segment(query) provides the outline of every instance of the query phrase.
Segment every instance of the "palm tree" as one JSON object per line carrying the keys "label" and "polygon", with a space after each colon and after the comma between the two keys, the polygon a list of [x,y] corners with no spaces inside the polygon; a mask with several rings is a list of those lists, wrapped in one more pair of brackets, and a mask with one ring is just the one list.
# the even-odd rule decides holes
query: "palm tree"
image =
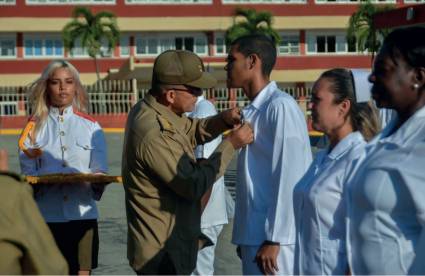
{"label": "palm tree", "polygon": [[[255,9],[236,8],[233,21],[233,25],[227,30],[226,35],[226,43],[229,44],[239,37],[246,35],[255,34],[263,34],[269,37],[273,40],[275,44],[279,44],[280,40],[280,36],[272,27],[272,15],[270,12],[262,11],[257,12]],[[242,16],[243,20],[236,20]]]}
{"label": "palm tree", "polygon": [[[63,28],[62,33],[65,48],[71,52],[77,41],[81,41],[81,47],[87,50],[89,56],[93,58],[95,63],[97,79],[100,80],[98,57],[101,52],[102,41],[107,41],[108,45],[108,52],[115,48],[119,40],[119,30],[116,21],[116,16],[112,13],[107,11],[103,11],[93,14],[87,7],[76,7],[73,11],[72,15],[73,19]],[[103,90],[101,85],[100,88]]]}
{"label": "palm tree", "polygon": [[357,45],[358,51],[368,51],[372,56],[372,61],[375,54],[379,49],[381,47],[382,39],[386,37],[390,30],[388,29],[377,29],[374,24],[373,18],[375,14],[386,11],[391,10],[396,8],[392,5],[377,5],[373,4],[368,0],[367,2],[363,3],[359,6],[357,11],[350,17],[349,23],[347,31],[347,37],[348,41],[355,41]]}

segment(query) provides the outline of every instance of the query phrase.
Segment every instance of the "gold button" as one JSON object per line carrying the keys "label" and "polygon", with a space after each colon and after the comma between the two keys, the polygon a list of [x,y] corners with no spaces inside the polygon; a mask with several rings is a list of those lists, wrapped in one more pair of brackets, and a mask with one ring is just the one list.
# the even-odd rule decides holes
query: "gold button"
{"label": "gold button", "polygon": [[67,149],[67,147],[66,146],[62,146],[62,151],[66,151]]}
{"label": "gold button", "polygon": [[63,162],[62,165],[62,167],[67,167],[67,163],[65,162]]}
{"label": "gold button", "polygon": [[60,131],[60,135],[63,136],[65,135],[65,132],[64,131]]}
{"label": "gold button", "polygon": [[59,121],[62,122],[64,121],[63,117],[59,117]]}

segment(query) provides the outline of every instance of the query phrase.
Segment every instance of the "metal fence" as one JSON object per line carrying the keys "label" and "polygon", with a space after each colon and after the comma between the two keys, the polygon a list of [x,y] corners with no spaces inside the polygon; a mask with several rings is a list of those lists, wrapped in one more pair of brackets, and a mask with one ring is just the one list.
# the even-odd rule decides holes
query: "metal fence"
{"label": "metal fence", "polygon": [[[90,112],[93,114],[119,114],[128,113],[133,105],[140,99],[142,99],[148,91],[148,89],[137,87],[137,80],[114,80],[112,81],[106,81],[85,87],[89,95],[90,105]],[[17,87],[0,87],[0,116],[23,116],[30,114],[30,108],[27,98],[27,93],[30,87],[21,86]],[[242,89],[222,89],[210,89],[205,91],[205,95],[207,99],[211,100],[219,111],[236,106],[243,107],[250,102],[243,93]],[[282,87],[280,88],[295,98],[299,103],[304,112],[307,112],[307,103],[310,97],[311,92],[311,88],[297,87]]]}

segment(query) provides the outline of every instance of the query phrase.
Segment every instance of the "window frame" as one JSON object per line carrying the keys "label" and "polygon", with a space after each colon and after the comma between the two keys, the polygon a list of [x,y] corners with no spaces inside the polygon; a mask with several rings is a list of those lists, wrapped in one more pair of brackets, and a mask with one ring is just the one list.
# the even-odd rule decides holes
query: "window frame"
{"label": "window frame", "polygon": [[[346,36],[346,32],[341,30],[336,30],[332,31],[307,31],[305,35],[306,37],[306,47],[305,51],[306,55],[316,56],[319,55],[361,55],[366,53],[359,52],[355,45],[356,51],[350,52],[349,49],[348,41]],[[326,37],[326,45],[325,43],[326,51],[324,52],[317,52],[317,37],[324,36]],[[335,52],[328,52],[328,41],[327,37],[331,36],[335,36]],[[344,43],[344,51],[338,51],[338,44],[339,43],[338,38],[341,38],[342,36]],[[313,37],[315,41],[315,51],[309,51],[310,41],[311,37]]]}
{"label": "window frame", "polygon": [[12,35],[11,34],[9,35],[3,34],[1,35],[0,36],[0,43],[2,43],[4,41],[11,42],[12,40],[14,48],[13,49],[14,55],[10,55],[4,56],[0,55],[0,59],[15,59],[17,56],[17,41],[16,34]]}
{"label": "window frame", "polygon": [[86,0],[81,1],[75,0],[63,0],[68,2],[61,2],[58,0],[45,0],[45,2],[41,2],[37,3],[36,0],[25,0],[25,4],[29,6],[42,6],[40,5],[47,6],[57,6],[78,5],[116,5],[116,0],[98,0],[100,1]]}
{"label": "window frame", "polygon": [[[134,2],[127,0],[125,0],[125,5],[209,5],[213,4],[213,0],[133,0]],[[201,1],[203,2],[198,2]]]}
{"label": "window frame", "polygon": [[[279,35],[282,41],[283,41],[283,37],[295,37],[295,35],[298,39],[298,51],[297,53],[293,52],[285,53],[281,52],[281,47],[284,47],[279,44],[277,47],[277,50],[278,56],[300,56],[301,54],[301,37],[299,32],[294,31],[290,31],[288,32],[279,32]],[[287,46],[290,47],[292,46]]]}
{"label": "window frame", "polygon": [[[23,57],[26,59],[35,59],[58,58],[63,58],[65,55],[65,49],[64,45],[63,40],[60,34],[52,34],[32,33],[24,34],[23,37]],[[41,46],[41,55],[31,54],[27,54],[27,40],[31,40],[33,44],[32,48],[34,52],[34,48],[35,50],[34,41],[40,40],[42,45]],[[47,55],[46,52],[47,52],[46,41],[50,41],[49,40],[53,41],[53,50],[55,54],[56,50],[56,41],[60,41],[61,43],[61,54],[57,55],[59,54]]]}
{"label": "window frame", "polygon": [[[135,57],[154,57],[158,55],[162,52],[166,50],[172,49],[176,49],[175,42],[176,38],[193,38],[193,52],[201,57],[208,56],[208,40],[206,35],[197,31],[196,33],[139,33],[134,35],[135,43]],[[204,42],[204,52],[196,52],[196,41],[201,38]],[[149,53],[149,40],[156,41],[156,53]],[[145,47],[145,53],[139,52],[139,45]],[[160,43],[165,41],[170,41],[171,43],[167,45],[163,45]]]}

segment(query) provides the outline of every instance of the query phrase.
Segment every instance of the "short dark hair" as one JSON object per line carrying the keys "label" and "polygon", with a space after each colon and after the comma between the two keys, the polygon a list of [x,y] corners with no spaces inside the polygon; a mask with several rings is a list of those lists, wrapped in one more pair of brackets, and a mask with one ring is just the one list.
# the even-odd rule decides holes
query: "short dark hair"
{"label": "short dark hair", "polygon": [[231,46],[236,46],[236,49],[246,57],[250,55],[255,54],[261,59],[262,63],[262,71],[263,75],[268,76],[270,75],[276,61],[276,57],[277,53],[275,45],[271,39],[264,35],[253,34],[255,35],[248,35],[240,37],[235,40],[231,43]]}
{"label": "short dark hair", "polygon": [[376,108],[369,102],[361,103],[357,103],[354,88],[354,81],[350,70],[342,68],[336,68],[323,72],[319,79],[327,79],[331,84],[331,91],[334,96],[334,103],[338,104],[345,100],[350,100],[350,109],[349,113],[351,121],[351,125],[355,131],[360,131],[367,142],[368,141],[373,138],[380,130],[379,120]]}
{"label": "short dark hair", "polygon": [[397,29],[391,32],[384,40],[383,46],[381,50],[387,52],[391,57],[394,61],[397,54],[401,55],[407,63],[409,65],[412,67],[425,67],[425,27],[409,27],[402,29]]}

